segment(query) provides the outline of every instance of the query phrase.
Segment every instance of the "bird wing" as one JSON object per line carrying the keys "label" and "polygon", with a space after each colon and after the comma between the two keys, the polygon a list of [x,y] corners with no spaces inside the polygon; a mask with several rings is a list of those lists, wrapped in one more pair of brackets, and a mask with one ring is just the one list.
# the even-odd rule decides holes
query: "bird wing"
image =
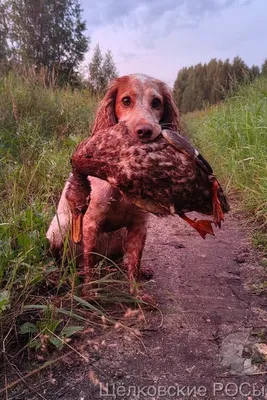
{"label": "bird wing", "polygon": [[[167,130],[163,130],[162,133],[163,137],[173,146],[179,151],[187,155],[192,159],[196,161],[197,163],[209,176],[210,181],[212,185],[212,190],[213,196],[212,200],[213,206],[213,221],[215,225],[221,227],[221,223],[224,219],[223,210],[222,212],[221,204],[218,198],[218,191],[220,187],[219,183],[213,174],[213,170],[209,164],[201,155],[198,150],[193,147],[186,139],[175,131]],[[213,230],[210,221],[192,221],[188,219],[185,215],[180,213],[180,217],[181,217],[185,220],[198,231],[204,239],[207,233],[213,234]]]}
{"label": "bird wing", "polygon": [[195,160],[208,174],[213,174],[213,171],[210,165],[201,155],[198,150],[187,141],[183,136],[178,133],[174,131],[166,129],[162,131],[162,136],[173,146],[178,150],[189,156]]}

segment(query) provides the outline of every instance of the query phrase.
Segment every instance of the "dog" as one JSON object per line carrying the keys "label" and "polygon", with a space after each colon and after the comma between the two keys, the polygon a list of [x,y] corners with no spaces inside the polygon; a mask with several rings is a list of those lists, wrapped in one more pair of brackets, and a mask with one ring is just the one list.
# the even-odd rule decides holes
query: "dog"
{"label": "dog", "polygon": [[[83,219],[83,261],[82,274],[84,275],[85,283],[89,283],[93,277],[94,266],[96,261],[94,253],[99,253],[111,257],[117,254],[123,254],[123,263],[127,271],[132,294],[134,290],[135,281],[143,274],[150,279],[152,271],[140,268],[143,249],[145,244],[147,230],[148,214],[127,200],[118,190],[105,181],[89,176],[88,180],[91,185],[90,203]],[[98,108],[92,130],[92,135],[115,125],[119,122],[124,122],[130,134],[136,136],[141,144],[153,141],[161,132],[164,127],[179,132],[180,128],[180,120],[178,110],[174,102],[170,88],[163,82],[148,76],[140,74],[133,74],[120,77],[112,81],[105,95]],[[62,247],[70,225],[71,216],[66,196],[70,183],[67,181],[63,190],[56,213],[47,232],[46,236],[50,243],[50,248],[53,253],[59,252]]]}

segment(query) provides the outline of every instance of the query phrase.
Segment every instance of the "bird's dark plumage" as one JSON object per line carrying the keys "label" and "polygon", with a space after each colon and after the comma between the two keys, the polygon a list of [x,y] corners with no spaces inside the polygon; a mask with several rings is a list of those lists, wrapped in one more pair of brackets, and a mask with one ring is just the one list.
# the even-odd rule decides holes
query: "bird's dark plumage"
{"label": "bird's dark plumage", "polygon": [[[184,213],[194,211],[208,215],[214,214],[214,223],[220,226],[220,222],[223,218],[223,212],[229,211],[229,206],[221,188],[209,164],[185,138],[173,131],[165,130],[152,142],[142,143],[128,133],[126,126],[122,122],[106,130],[96,132],[93,137],[82,142],[75,151],[72,158],[73,174],[70,193],[74,193],[75,202],[69,202],[72,213],[78,215],[85,203],[85,199],[88,195],[88,185],[86,179],[88,175],[94,176],[107,181],[116,187],[135,204],[147,211],[162,216],[170,214],[178,214],[193,226],[204,238],[206,233],[213,233],[212,229],[201,233],[194,221],[190,223]],[[87,183],[85,188],[82,182]]]}
{"label": "bird's dark plumage", "polygon": [[196,148],[189,142],[185,139],[185,137],[174,131],[166,129],[162,131],[162,136],[170,143],[179,151],[184,153],[190,156],[195,159],[198,164],[203,168],[205,169],[208,174],[213,174],[213,171],[210,165],[202,156]]}

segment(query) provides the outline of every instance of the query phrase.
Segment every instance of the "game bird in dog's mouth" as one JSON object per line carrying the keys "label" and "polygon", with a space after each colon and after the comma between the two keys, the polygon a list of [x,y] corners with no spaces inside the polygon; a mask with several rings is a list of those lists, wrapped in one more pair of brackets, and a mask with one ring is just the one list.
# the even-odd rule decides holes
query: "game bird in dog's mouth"
{"label": "game bird in dog's mouth", "polygon": [[[142,143],[128,131],[126,125],[122,122],[110,128],[96,132],[92,137],[82,142],[75,151],[72,157],[73,176],[67,193],[67,197],[72,214],[72,240],[77,243],[81,240],[82,224],[82,217],[86,210],[90,199],[90,188],[88,184],[87,175],[93,176],[107,181],[122,192],[124,196],[145,211],[161,216],[177,214],[192,226],[204,239],[207,233],[214,235],[212,223],[220,228],[225,214],[230,208],[222,189],[209,164],[189,142],[181,135],[165,128],[158,137],[150,142]],[[193,220],[187,217],[184,213],[194,211],[207,215],[213,215],[213,220]]]}

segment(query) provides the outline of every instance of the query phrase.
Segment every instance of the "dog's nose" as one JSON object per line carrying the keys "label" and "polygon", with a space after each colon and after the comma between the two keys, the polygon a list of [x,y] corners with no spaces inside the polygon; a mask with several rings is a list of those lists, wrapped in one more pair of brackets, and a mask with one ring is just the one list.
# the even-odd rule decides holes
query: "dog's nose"
{"label": "dog's nose", "polygon": [[153,130],[151,125],[145,124],[143,124],[136,127],[136,133],[138,137],[142,140],[149,140],[151,137],[153,133]]}

